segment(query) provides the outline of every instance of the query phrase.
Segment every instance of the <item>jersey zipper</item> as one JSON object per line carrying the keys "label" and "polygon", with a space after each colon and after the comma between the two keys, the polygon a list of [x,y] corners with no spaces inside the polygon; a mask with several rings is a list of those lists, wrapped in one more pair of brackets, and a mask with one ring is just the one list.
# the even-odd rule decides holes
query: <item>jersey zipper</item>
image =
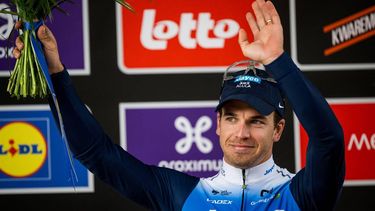
{"label": "jersey zipper", "polygon": [[247,187],[247,185],[245,183],[246,180],[245,169],[242,169],[242,177],[243,181],[242,188],[242,196],[241,207],[241,211],[244,211],[244,206],[245,190]]}

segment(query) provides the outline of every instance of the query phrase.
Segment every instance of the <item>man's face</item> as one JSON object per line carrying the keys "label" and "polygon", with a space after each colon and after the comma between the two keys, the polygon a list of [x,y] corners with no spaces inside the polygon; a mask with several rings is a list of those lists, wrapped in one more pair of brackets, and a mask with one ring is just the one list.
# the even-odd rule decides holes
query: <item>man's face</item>
{"label": "man's face", "polygon": [[270,115],[264,116],[262,115],[253,108],[248,106],[249,105],[236,99],[225,104],[222,109],[222,116],[218,112],[217,121],[217,128],[216,132],[220,139],[220,144],[224,154],[224,160],[228,163],[236,167],[244,169],[245,168],[253,167],[269,159],[272,154],[273,143],[279,141],[281,135],[285,125],[285,121],[283,118],[276,126],[274,123],[274,111]]}

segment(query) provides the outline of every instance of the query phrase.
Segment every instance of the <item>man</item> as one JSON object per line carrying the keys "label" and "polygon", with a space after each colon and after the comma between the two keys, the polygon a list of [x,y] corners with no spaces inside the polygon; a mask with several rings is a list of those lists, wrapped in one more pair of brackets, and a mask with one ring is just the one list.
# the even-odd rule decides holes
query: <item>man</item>
{"label": "man", "polygon": [[[38,31],[38,35],[44,46],[49,68],[60,107],[70,146],[73,153],[91,172],[125,196],[153,210],[332,210],[340,193],[344,178],[344,149],[342,129],[325,100],[297,68],[283,49],[283,33],[278,13],[270,1],[258,0],[252,4],[255,16],[248,13],[246,17],[255,40],[250,43],[243,28],[239,33],[239,43],[244,55],[262,64],[278,83],[273,81],[265,71],[252,70],[233,73],[230,78],[225,76],[217,112],[217,132],[224,155],[222,168],[218,174],[210,178],[197,178],[169,169],[146,165],[132,156],[110,140],[76,94],[71,81],[59,58],[56,42],[51,32],[43,25]],[[285,125],[283,94],[288,98],[293,109],[306,130],[310,138],[308,147],[306,167],[294,175],[276,165],[272,157],[273,143],[279,141]],[[14,55],[18,57],[22,48],[22,43],[18,38]]]}

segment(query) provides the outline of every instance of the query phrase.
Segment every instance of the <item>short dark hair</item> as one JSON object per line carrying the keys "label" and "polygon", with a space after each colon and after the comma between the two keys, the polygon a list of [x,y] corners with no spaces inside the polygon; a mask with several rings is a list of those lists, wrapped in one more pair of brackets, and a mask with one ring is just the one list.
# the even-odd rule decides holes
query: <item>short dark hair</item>
{"label": "short dark hair", "polygon": [[279,122],[283,119],[279,114],[280,113],[274,112],[274,126],[276,127]]}

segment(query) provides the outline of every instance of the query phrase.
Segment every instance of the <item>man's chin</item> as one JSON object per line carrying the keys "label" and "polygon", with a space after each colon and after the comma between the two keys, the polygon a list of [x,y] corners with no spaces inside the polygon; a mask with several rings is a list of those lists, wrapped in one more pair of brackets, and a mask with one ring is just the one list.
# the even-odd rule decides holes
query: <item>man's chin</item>
{"label": "man's chin", "polygon": [[253,166],[254,161],[252,159],[244,158],[244,154],[239,153],[234,157],[232,157],[231,162],[227,162],[237,168],[246,169]]}

